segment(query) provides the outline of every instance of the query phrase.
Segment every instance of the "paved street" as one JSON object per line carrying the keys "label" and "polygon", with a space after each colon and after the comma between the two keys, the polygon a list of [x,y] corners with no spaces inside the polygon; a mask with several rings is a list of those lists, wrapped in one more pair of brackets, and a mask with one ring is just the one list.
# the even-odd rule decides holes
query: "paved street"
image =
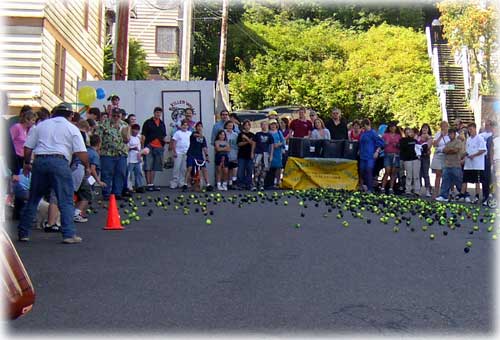
{"label": "paved street", "polygon": [[[158,194],[162,200],[169,195],[168,211],[144,198],[136,200],[141,220],[132,222],[124,231],[104,231],[106,212],[104,208],[91,215],[89,224],[78,224],[78,232],[85,241],[79,245],[60,244],[60,235],[34,230],[29,244],[15,243],[35,286],[37,297],[33,312],[9,324],[10,334],[97,333],[180,333],[234,332],[243,333],[308,332],[382,335],[395,334],[490,334],[493,330],[493,247],[492,232],[488,232],[489,219],[475,223],[466,217],[455,230],[433,223],[425,233],[421,229],[425,222],[409,212],[410,226],[401,222],[399,232],[393,232],[394,222],[381,223],[378,215],[357,209],[364,218],[354,218],[349,210],[342,210],[343,196],[337,199],[340,206],[327,207],[321,199],[316,207],[313,201],[279,194],[275,201],[269,192],[264,204],[256,193],[251,193],[257,202],[244,202],[238,207],[242,197],[234,197],[235,204],[226,199],[241,192],[223,193],[226,201],[213,205],[216,195],[207,202],[207,216],[195,211],[195,198],[191,199],[189,215],[184,215],[181,203],[173,201],[180,193],[166,189]],[[474,242],[468,254],[463,251],[467,241]],[[469,235],[473,225],[478,225],[480,230]],[[120,209],[123,220],[125,212],[126,207]],[[336,216],[340,210],[344,213],[340,219]],[[213,224],[205,224],[208,217]]]}

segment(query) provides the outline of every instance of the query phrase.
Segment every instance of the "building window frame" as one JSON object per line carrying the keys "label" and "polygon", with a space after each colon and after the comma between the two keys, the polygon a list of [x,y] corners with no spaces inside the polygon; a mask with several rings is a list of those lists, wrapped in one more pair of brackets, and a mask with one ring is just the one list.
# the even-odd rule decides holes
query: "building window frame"
{"label": "building window frame", "polygon": [[[179,27],[173,26],[156,26],[155,31],[155,53],[158,54],[165,55],[178,56],[179,54]],[[173,29],[175,32],[175,40],[174,38],[175,45],[173,50],[171,51],[161,51],[158,49],[158,45],[159,31],[161,29]]]}
{"label": "building window frame", "polygon": [[64,99],[65,91],[65,84],[66,62],[66,49],[62,46],[63,45],[56,40],[55,51],[54,74],[54,91],[55,95],[59,97],[60,99]]}

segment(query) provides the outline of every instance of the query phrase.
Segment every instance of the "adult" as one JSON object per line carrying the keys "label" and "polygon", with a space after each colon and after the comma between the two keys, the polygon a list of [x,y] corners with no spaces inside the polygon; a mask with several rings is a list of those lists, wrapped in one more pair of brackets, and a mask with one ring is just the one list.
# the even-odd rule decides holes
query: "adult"
{"label": "adult", "polygon": [[379,156],[379,154],[382,149],[384,145],[384,141],[381,138],[371,127],[371,123],[369,119],[364,119],[362,123],[365,131],[361,136],[360,143],[360,171],[362,176],[363,182],[363,189],[368,192],[373,192],[373,172],[375,161]]}
{"label": "adult", "polygon": [[137,119],[135,114],[129,114],[126,119],[126,123],[130,126],[135,125],[133,124],[137,124]]}
{"label": "adult", "polygon": [[210,140],[212,145],[214,144],[215,138],[217,134],[220,130],[224,130],[224,124],[230,119],[229,116],[229,112],[226,110],[222,110],[219,115],[220,116],[220,120],[215,123],[212,129],[211,138]]}
{"label": "adult", "polygon": [[487,151],[485,155],[485,167],[483,179],[482,184],[481,182],[483,196],[482,200],[482,204],[487,207],[487,201],[490,194],[490,185],[492,177],[491,168],[493,163],[492,160],[494,132],[497,128],[497,124],[495,121],[487,120],[488,124],[489,132],[486,139],[484,133],[480,134],[483,138],[485,140],[486,144]]}
{"label": "adult", "polygon": [[311,109],[307,109],[308,113],[309,119],[313,125],[314,128],[314,123],[315,121],[318,117],[317,113],[313,110]]}
{"label": "adult", "polygon": [[36,124],[38,124],[40,122],[50,118],[50,111],[44,107],[41,107],[36,113]]}
{"label": "adult", "polygon": [[314,124],[314,128],[310,136],[311,139],[324,140],[330,140],[331,138],[329,130],[325,128],[325,126],[324,122],[320,118],[316,118],[313,122]]}
{"label": "adult", "polygon": [[382,185],[381,189],[385,191],[388,180],[389,182],[388,194],[393,194],[394,192],[395,179],[396,179],[398,171],[400,167],[400,146],[401,136],[398,129],[396,122],[389,122],[387,131],[383,134],[382,138],[384,141],[384,166],[385,170],[384,175],[382,181]]}
{"label": "adult", "polygon": [[[189,108],[186,108],[184,114],[184,120],[187,122],[188,126],[187,130],[191,132],[195,132],[195,127],[196,123],[193,119],[194,114],[193,109]],[[181,123],[182,125],[182,120]],[[179,126],[178,129],[180,128]]]}
{"label": "adult", "polygon": [[[73,154],[79,158],[88,173],[89,167],[87,151],[80,132],[77,127],[69,122],[73,113],[68,105],[61,104],[53,109],[53,118],[42,122],[29,134],[24,147],[24,174],[28,175],[31,171],[31,182],[29,199],[23,210],[18,228],[19,241],[24,242],[29,241],[30,230],[41,198],[49,194],[52,189],[57,197],[58,206],[61,213],[61,222],[63,243],[73,244],[82,242],[82,238],[77,236],[73,219],[74,210],[73,199],[74,188],[71,169],[69,165]],[[35,157],[32,164],[32,153]]]}
{"label": "adult", "polygon": [[147,185],[146,191],[159,191],[160,188],[154,186],[155,173],[163,171],[163,162],[164,146],[167,141],[166,127],[164,123],[161,119],[163,112],[162,107],[154,107],[153,116],[144,122],[141,133],[142,137],[142,143],[143,147],[147,147],[150,151],[148,154],[144,155],[144,169]]}
{"label": "adult", "polygon": [[102,195],[105,200],[109,199],[110,194],[113,193],[117,199],[121,199],[126,182],[128,148],[127,143],[129,142],[128,125],[121,120],[121,114],[119,109],[113,109],[111,119],[107,120],[97,127],[96,134],[101,138],[101,152],[100,156],[101,168],[101,180],[107,184],[102,190]]}
{"label": "adult", "polygon": [[431,162],[431,168],[435,173],[435,179],[434,190],[432,195],[432,199],[435,199],[440,192],[440,187],[442,174],[442,170],[444,166],[444,162],[445,154],[443,153],[443,149],[450,140],[448,133],[449,126],[446,121],[442,121],[440,125],[440,131],[436,133],[433,140],[432,145],[435,149],[435,153]]}
{"label": "adult", "polygon": [[299,112],[298,110],[299,118],[295,119],[290,123],[291,137],[298,138],[308,138],[313,128],[311,121],[306,118],[306,110],[304,107],[300,107]]}
{"label": "adult", "polygon": [[337,108],[334,108],[331,113],[331,118],[326,123],[326,128],[330,131],[331,139],[334,140],[348,140],[348,130],[346,121],[341,117],[341,110]]}
{"label": "adult", "polygon": [[32,127],[35,123],[36,117],[32,111],[28,111],[21,117],[19,123],[14,124],[10,128],[10,136],[13,143],[17,161],[17,165],[14,173],[16,176],[19,172],[23,167],[24,157],[24,145],[26,141],[28,133]]}
{"label": "adult", "polygon": [[238,176],[237,176],[240,189],[250,190],[252,183],[253,157],[252,150],[254,143],[254,135],[251,131],[250,133],[251,123],[249,120],[245,120],[242,125],[242,130],[239,134],[237,139],[238,149]]}

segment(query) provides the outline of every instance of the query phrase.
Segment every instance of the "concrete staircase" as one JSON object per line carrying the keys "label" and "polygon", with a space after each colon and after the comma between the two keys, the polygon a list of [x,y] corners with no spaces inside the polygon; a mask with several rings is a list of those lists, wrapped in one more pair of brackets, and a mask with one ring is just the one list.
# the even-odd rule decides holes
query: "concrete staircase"
{"label": "concrete staircase", "polygon": [[453,124],[456,119],[460,119],[464,123],[474,122],[474,115],[467,101],[464,85],[463,71],[461,66],[456,64],[451,53],[451,47],[447,44],[436,44],[433,46],[437,47],[439,66],[440,84],[445,84],[454,85],[454,89],[446,90],[446,108],[449,122]]}

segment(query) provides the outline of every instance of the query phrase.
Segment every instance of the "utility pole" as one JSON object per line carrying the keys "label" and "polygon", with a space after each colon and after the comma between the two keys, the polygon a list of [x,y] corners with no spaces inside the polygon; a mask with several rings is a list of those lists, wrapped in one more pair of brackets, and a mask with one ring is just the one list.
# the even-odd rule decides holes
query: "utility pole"
{"label": "utility pole", "polygon": [[117,21],[115,25],[116,29],[114,44],[114,57],[113,80],[127,80],[128,56],[129,49],[128,38],[130,11],[130,0],[119,0],[117,6]]}
{"label": "utility pole", "polygon": [[217,80],[221,85],[224,84],[225,72],[226,51],[227,49],[227,39],[228,17],[228,4],[229,0],[222,0],[222,12],[221,31],[220,48],[218,73]]}
{"label": "utility pole", "polygon": [[189,81],[190,73],[190,58],[191,46],[192,8],[192,0],[184,0],[183,15],[182,45],[181,58],[181,81]]}

